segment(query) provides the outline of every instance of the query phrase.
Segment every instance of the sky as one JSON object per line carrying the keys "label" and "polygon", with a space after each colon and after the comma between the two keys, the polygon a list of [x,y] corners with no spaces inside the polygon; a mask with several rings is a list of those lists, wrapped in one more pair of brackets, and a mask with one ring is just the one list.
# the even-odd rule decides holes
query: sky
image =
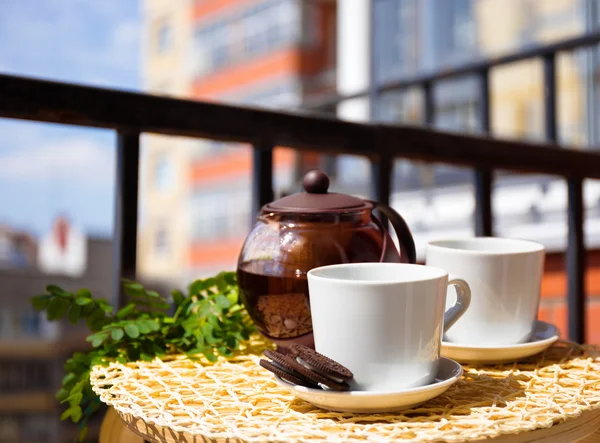
{"label": "sky", "polygon": [[[27,230],[36,235],[42,235],[48,231],[55,217],[59,215],[66,216],[78,227],[91,235],[110,236],[112,231],[114,210],[115,146],[116,137],[113,131],[0,119],[0,223]],[[10,74],[121,89],[140,90],[141,52],[140,48],[141,20],[138,0],[0,0],[0,73]]]}

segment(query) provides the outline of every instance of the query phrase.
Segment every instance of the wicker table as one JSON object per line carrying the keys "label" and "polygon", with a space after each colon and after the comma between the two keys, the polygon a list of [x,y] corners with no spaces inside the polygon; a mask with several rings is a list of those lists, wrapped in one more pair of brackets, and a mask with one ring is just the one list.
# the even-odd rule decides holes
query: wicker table
{"label": "wicker table", "polygon": [[91,375],[92,386],[103,401],[112,407],[101,441],[121,427],[120,435],[123,443],[135,440],[132,433],[122,431],[123,423],[136,434],[151,442],[316,441],[453,441],[474,441],[487,438],[497,442],[514,443],[541,441],[566,443],[571,442],[600,442],[600,384],[600,359],[593,348],[560,343],[542,355],[517,364],[492,367],[465,367],[465,375],[443,395],[417,408],[395,414],[364,415],[326,412],[295,398],[286,390],[275,383],[273,377],[256,363],[266,344],[256,342],[232,360],[222,360],[215,364],[191,361],[183,357],[122,365],[114,363],[106,367],[95,367]]}

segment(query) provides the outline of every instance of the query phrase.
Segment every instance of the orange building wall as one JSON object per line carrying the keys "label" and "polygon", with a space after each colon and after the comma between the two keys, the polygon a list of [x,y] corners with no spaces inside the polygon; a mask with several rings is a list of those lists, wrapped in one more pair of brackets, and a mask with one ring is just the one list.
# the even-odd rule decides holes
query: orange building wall
{"label": "orange building wall", "polygon": [[[250,175],[252,168],[252,155],[249,149],[240,148],[238,151],[229,151],[225,154],[201,159],[191,165],[189,178],[193,186],[201,185],[205,183],[231,179],[240,180],[250,180]],[[273,163],[274,169],[291,168],[294,160],[294,151],[290,149],[283,149],[279,148],[274,150],[273,157]]]}
{"label": "orange building wall", "polygon": [[210,18],[211,15],[224,11],[233,7],[247,3],[248,0],[196,0],[193,9],[193,16],[194,20],[199,21],[203,21]]}
{"label": "orange building wall", "polygon": [[[539,319],[555,324],[561,331],[562,338],[566,338],[568,334],[567,305],[566,299],[567,287],[567,279],[565,271],[565,259],[564,254],[548,254],[546,258],[545,273],[542,285],[542,297],[539,315]],[[600,345],[600,251],[589,251],[587,256],[586,289],[588,296],[586,307],[586,342]]]}
{"label": "orange building wall", "polygon": [[299,51],[294,48],[286,48],[234,66],[228,67],[198,79],[194,84],[192,90],[194,97],[201,99],[214,99],[237,90],[241,90],[254,84],[263,82],[270,79],[298,76],[299,68]]}

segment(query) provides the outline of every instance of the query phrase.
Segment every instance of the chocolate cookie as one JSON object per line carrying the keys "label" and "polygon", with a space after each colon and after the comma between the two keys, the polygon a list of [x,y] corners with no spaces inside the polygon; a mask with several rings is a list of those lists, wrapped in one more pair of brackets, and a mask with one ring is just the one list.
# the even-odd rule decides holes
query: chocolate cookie
{"label": "chocolate cookie", "polygon": [[324,376],[319,373],[308,368],[297,361],[296,357],[287,354],[285,357],[287,367],[288,367],[319,385],[319,387],[337,391],[346,391],[350,389],[350,386],[344,381],[338,381]]}
{"label": "chocolate cookie", "polygon": [[318,388],[318,386],[310,382],[304,380],[285,370],[275,363],[273,363],[263,359],[259,361],[260,366],[268,370],[287,382],[297,385],[303,386],[311,388]]}
{"label": "chocolate cookie", "polygon": [[296,344],[292,344],[289,348],[290,354],[295,357],[300,364],[306,368],[315,372],[336,382],[340,383],[348,381],[353,378],[352,372],[347,368],[335,361],[319,353],[312,349],[302,345]]}
{"label": "chocolate cookie", "polygon": [[[313,369],[308,365],[299,356],[287,355],[276,351],[266,350],[264,355],[273,361],[264,360],[260,360],[261,366],[269,370],[288,382],[303,386],[314,388],[319,388],[340,391],[345,391],[351,389],[346,380],[352,379],[352,373],[346,368],[333,361],[317,353],[310,358],[311,362],[315,357],[325,365],[335,368],[335,370],[328,370],[335,375],[329,376],[322,371]],[[345,375],[344,379],[335,376],[341,373]],[[350,377],[346,376],[350,373]]]}

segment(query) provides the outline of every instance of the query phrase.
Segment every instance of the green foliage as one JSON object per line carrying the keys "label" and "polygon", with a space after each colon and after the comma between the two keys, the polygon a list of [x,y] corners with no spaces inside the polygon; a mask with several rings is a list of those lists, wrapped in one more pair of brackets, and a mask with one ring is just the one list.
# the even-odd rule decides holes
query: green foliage
{"label": "green foliage", "polygon": [[[217,361],[218,355],[229,357],[255,330],[247,313],[239,301],[239,292],[234,272],[222,272],[214,277],[195,281],[189,286],[188,295],[174,289],[171,295],[173,306],[165,301],[157,292],[144,288],[141,284],[131,281],[123,281],[124,290],[129,299],[129,304],[117,311],[104,299],[95,299],[89,290],[81,289],[74,294],[52,284],[46,288],[47,293],[32,298],[31,303],[37,311],[46,311],[48,320],[59,320],[66,317],[73,325],[84,319],[91,333],[86,339],[93,349],[86,353],[76,353],[64,364],[66,374],[56,398],[67,407],[61,416],[62,420],[70,419],[75,423],[79,423],[80,439],[84,438],[87,429],[86,422],[100,407],[100,401],[92,389],[89,381],[90,371],[94,365],[116,361],[123,363],[139,360],[149,361],[169,353],[182,353],[193,359],[201,355],[211,362]],[[174,313],[169,315],[171,308]]]}

